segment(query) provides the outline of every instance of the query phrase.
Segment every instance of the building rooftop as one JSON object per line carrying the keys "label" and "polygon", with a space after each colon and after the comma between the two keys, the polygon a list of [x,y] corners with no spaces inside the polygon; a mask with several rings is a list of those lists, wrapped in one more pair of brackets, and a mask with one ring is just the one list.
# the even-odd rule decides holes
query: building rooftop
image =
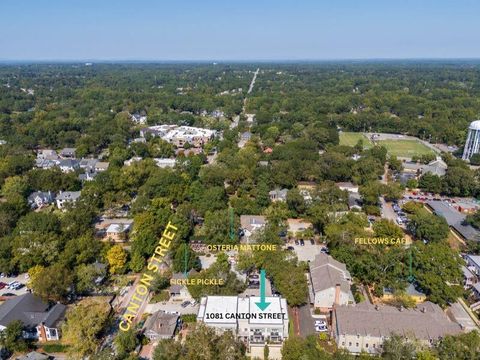
{"label": "building rooftop", "polygon": [[315,258],[309,265],[313,291],[317,292],[334,287],[338,284],[340,285],[342,291],[346,292],[350,292],[350,286],[351,276],[346,267],[346,265],[334,259],[330,256],[322,253],[315,256]]}
{"label": "building rooftop", "polygon": [[436,215],[444,217],[449,226],[451,227],[464,238],[469,240],[480,241],[480,232],[470,225],[463,224],[466,217],[467,216],[459,212],[442,201],[428,201],[427,204],[435,213]]}
{"label": "building rooftop", "polygon": [[252,232],[260,228],[265,226],[266,222],[266,217],[264,216],[252,215],[241,215],[240,218],[241,228],[249,231]]}
{"label": "building rooftop", "polygon": [[[251,318],[248,320],[249,324],[275,325],[279,325],[283,324],[284,319],[288,321],[288,312],[286,300],[280,297],[266,297],[265,301],[271,304],[262,312],[255,303],[260,301],[260,297],[249,297],[225,296],[209,296],[201,299],[200,306],[198,314],[198,318],[206,324],[233,324],[238,323],[234,316],[224,316],[227,314],[251,314]],[[284,313],[285,318],[268,319],[268,315],[261,319],[259,314],[277,314]],[[207,318],[206,314],[216,314],[218,313],[223,314],[222,319],[212,318]]]}
{"label": "building rooftop", "polygon": [[145,331],[152,332],[160,336],[173,336],[178,323],[179,315],[175,314],[167,313],[163,311],[157,311],[145,321],[144,327]]}
{"label": "building rooftop", "polygon": [[8,300],[0,306],[0,325],[5,326],[16,320],[20,320],[26,327],[34,327],[43,322],[48,327],[54,327],[63,316],[66,309],[65,305],[57,304],[49,309],[49,305],[36,296],[31,293],[27,293]]}
{"label": "building rooftop", "polygon": [[62,192],[57,196],[57,200],[61,200],[59,201],[66,200],[76,200],[80,197],[81,193],[80,191],[64,191],[66,192]]}
{"label": "building rooftop", "polygon": [[371,336],[380,337],[382,336],[387,337],[393,333],[408,337],[414,336],[417,340],[434,340],[449,334],[457,334],[461,332],[461,327],[457,323],[451,322],[439,306],[430,302],[425,302],[413,309],[399,309],[395,307],[374,305],[366,302],[353,306],[339,306],[336,310],[335,314],[338,334]]}

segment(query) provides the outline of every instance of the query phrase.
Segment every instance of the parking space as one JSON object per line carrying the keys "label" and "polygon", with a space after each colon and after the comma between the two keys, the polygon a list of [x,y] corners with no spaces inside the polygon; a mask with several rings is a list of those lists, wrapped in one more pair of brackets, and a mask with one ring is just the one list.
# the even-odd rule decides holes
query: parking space
{"label": "parking space", "polygon": [[292,247],[299,261],[304,261],[306,262],[314,260],[316,255],[320,254],[321,250],[324,246],[316,244],[311,244],[310,240],[306,240],[308,241],[304,241],[304,245],[301,245],[300,240],[297,244],[293,241],[288,244],[288,247]]}
{"label": "parking space", "polygon": [[[26,293],[27,289],[26,285],[28,281],[28,278],[26,273],[16,276],[12,277],[4,276],[0,277],[0,296],[11,296],[22,295]],[[8,288],[8,284],[12,283],[15,282],[22,285],[18,285],[18,288]]]}

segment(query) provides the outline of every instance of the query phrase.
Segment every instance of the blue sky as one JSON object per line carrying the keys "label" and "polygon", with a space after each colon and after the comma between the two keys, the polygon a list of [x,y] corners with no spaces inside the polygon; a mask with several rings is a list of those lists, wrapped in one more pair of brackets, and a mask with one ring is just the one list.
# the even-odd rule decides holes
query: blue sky
{"label": "blue sky", "polygon": [[72,60],[93,59],[116,60],[272,60],[402,58],[480,58],[480,0],[250,0],[81,0],[0,0],[0,60]]}

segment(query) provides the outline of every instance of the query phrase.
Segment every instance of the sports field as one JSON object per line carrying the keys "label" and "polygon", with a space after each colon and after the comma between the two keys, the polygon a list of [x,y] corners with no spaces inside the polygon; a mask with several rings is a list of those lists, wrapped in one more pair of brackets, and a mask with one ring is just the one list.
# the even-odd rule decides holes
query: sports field
{"label": "sports field", "polygon": [[382,140],[377,143],[387,148],[389,154],[394,155],[398,157],[405,157],[410,158],[415,155],[419,156],[427,154],[435,154],[435,152],[425,145],[415,140]]}
{"label": "sports field", "polygon": [[353,132],[341,132],[339,136],[340,138],[340,145],[351,146],[355,146],[359,140],[363,140],[363,145],[366,149],[367,148],[371,147],[372,145],[371,141],[361,133]]}

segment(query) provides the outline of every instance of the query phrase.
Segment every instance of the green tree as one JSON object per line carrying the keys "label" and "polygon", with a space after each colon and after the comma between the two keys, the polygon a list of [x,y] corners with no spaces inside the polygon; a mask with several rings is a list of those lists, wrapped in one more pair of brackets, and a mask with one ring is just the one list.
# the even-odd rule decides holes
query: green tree
{"label": "green tree", "polygon": [[127,261],[127,253],[121,245],[114,245],[108,250],[107,255],[107,259],[109,266],[111,274],[121,273],[124,269]]}

